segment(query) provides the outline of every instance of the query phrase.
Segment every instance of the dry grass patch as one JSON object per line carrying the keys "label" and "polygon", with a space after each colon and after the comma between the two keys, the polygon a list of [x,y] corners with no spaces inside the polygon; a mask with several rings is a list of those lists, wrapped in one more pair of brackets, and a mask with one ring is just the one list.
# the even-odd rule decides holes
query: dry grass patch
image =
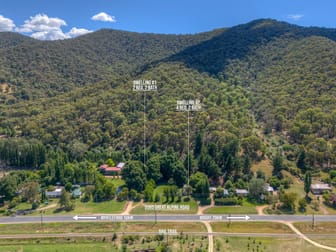
{"label": "dry grass patch", "polygon": [[302,233],[307,234],[336,234],[336,222],[328,222],[316,223],[314,228],[312,228],[312,223],[308,223],[294,223],[294,226],[302,232]]}
{"label": "dry grass patch", "polygon": [[227,222],[215,222],[211,224],[214,232],[218,232],[239,233],[267,233],[286,234],[293,233],[291,229],[286,225],[281,223],[271,222],[268,223],[264,222],[249,222],[245,223],[241,222],[233,222],[230,224]]}
{"label": "dry grass patch", "polygon": [[273,168],[272,164],[268,157],[265,157],[267,158],[263,160],[258,163],[254,163],[251,168],[251,169],[255,174],[257,170],[260,170],[265,173],[266,178],[268,178],[272,176],[272,172]]}

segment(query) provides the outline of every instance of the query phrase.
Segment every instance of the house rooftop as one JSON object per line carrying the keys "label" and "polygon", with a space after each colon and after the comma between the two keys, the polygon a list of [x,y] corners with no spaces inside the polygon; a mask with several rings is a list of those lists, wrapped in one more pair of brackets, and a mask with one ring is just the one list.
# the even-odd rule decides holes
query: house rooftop
{"label": "house rooftop", "polygon": [[121,170],[121,168],[115,167],[107,167],[109,168],[105,168],[105,172],[120,172]]}
{"label": "house rooftop", "polygon": [[326,190],[331,190],[331,188],[329,184],[312,184],[311,187],[311,189],[315,189]]}
{"label": "house rooftop", "polygon": [[265,190],[268,192],[274,192],[274,188],[272,187],[267,183],[265,185]]}
{"label": "house rooftop", "polygon": [[125,163],[123,162],[119,162],[121,163],[118,163],[116,167],[117,167],[122,169],[125,165]]}
{"label": "house rooftop", "polygon": [[98,168],[101,169],[105,169],[109,167],[107,164],[103,164]]}
{"label": "house rooftop", "polygon": [[236,193],[239,194],[247,194],[248,192],[248,190],[246,189],[236,189]]}

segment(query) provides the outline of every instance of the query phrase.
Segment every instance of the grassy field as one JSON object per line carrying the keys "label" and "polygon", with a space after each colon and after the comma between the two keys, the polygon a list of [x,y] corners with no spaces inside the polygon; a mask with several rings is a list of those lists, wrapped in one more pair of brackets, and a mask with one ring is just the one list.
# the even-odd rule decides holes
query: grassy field
{"label": "grassy field", "polygon": [[[120,202],[115,200],[100,202],[82,202],[78,199],[76,200],[75,209],[73,210],[68,212],[64,211],[58,211],[58,207],[57,205],[48,209],[44,210],[44,214],[47,215],[54,215],[75,214],[73,215],[80,214],[104,214],[121,213],[125,207],[126,201]],[[49,202],[49,205],[54,205],[58,203],[57,199]],[[41,211],[37,211],[32,215],[39,215]]]}
{"label": "grassy field", "polygon": [[121,251],[113,245],[115,244],[107,243],[90,243],[72,244],[62,243],[58,243],[56,244],[38,244],[16,245],[3,245],[0,247],[0,251],[3,252],[47,252],[45,251],[52,252],[74,252],[87,250],[91,251],[100,252],[114,252]]}
{"label": "grassy field", "polygon": [[322,245],[329,246],[335,248],[336,248],[336,241],[335,237],[328,238],[321,236],[323,237],[308,237],[312,240]]}
{"label": "grassy field", "polygon": [[[20,244],[4,245],[0,246],[0,252],[43,252],[47,251],[54,252],[76,252],[86,250],[98,252],[112,252],[123,251],[123,247],[127,251],[132,251],[136,249],[141,249],[156,248],[164,245],[167,241],[166,237],[150,236],[124,236],[118,238],[113,242],[110,237],[89,240],[75,239],[62,240],[58,239],[52,240],[45,240],[41,239],[37,240],[30,240],[28,244]],[[232,252],[251,251],[256,251],[271,252],[276,251],[301,252],[322,252],[326,250],[317,248],[301,239],[297,238],[270,238],[260,237],[256,238],[252,237],[232,237],[214,236],[214,252],[228,251]],[[168,243],[172,251],[180,252],[184,251],[189,252],[196,252],[196,249],[203,249],[200,251],[207,251],[208,244],[208,240],[206,236],[193,236],[183,235],[182,237],[172,236],[168,236]],[[331,240],[322,239],[321,243],[330,244]]]}
{"label": "grassy field", "polygon": [[79,214],[96,214],[105,213],[103,214],[112,213],[121,213],[123,210],[126,203],[124,200],[124,202],[120,202],[115,200],[111,201],[101,202],[98,203],[94,202],[90,202],[84,203],[79,201],[76,203],[76,207],[74,211],[72,211],[72,213]]}
{"label": "grassy field", "polygon": [[257,214],[256,207],[254,206],[216,206],[205,210],[204,214]]}
{"label": "grassy field", "polygon": [[215,222],[211,223],[213,231],[216,232],[221,232],[242,233],[268,233],[285,234],[289,234],[293,233],[291,229],[287,226],[284,224],[279,223],[256,222],[232,222],[230,225],[228,221],[224,223],[222,222]]}
{"label": "grassy field", "polygon": [[260,237],[256,238],[242,237],[228,237],[230,238],[216,236],[214,240],[214,251],[217,252],[225,251],[236,252],[240,252],[245,251],[250,252],[254,251],[271,252],[279,251],[294,252],[324,252],[324,249],[320,249],[299,238],[268,238]]}
{"label": "grassy field", "polygon": [[158,232],[159,229],[174,229],[178,232],[206,232],[206,229],[203,223],[179,222],[168,222],[163,222],[155,224],[148,222],[139,222],[141,223],[131,222],[126,223],[124,222],[83,222],[79,223],[73,222],[67,223],[44,223],[42,228],[41,223],[21,224],[0,224],[0,235],[11,234],[32,234],[65,233],[97,233],[130,232]]}
{"label": "grassy field", "polygon": [[86,250],[90,250],[96,252],[102,252],[109,251],[109,252],[142,250],[149,249],[155,249],[166,246],[167,243],[170,248],[169,251],[184,252],[182,251],[195,252],[199,248],[206,252],[208,248],[208,241],[207,236],[191,236],[187,235],[173,236],[164,236],[158,235],[152,236],[124,235],[118,237],[114,240],[110,237],[95,238],[86,240],[80,239],[69,239],[65,240],[59,239],[48,239],[30,240],[28,244],[17,244],[3,245],[0,247],[0,251],[7,252],[21,251],[36,252],[44,251],[74,252]]}

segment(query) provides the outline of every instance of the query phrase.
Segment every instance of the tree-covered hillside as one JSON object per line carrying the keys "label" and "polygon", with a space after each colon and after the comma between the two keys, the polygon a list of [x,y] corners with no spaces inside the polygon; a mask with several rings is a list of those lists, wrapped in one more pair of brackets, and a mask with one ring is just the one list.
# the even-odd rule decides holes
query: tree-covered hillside
{"label": "tree-covered hillside", "polygon": [[311,166],[334,166],[336,162],[335,124],[336,112],[335,108],[336,100],[335,96],[336,92],[336,67],[335,63],[336,57],[336,42],[321,36],[312,36],[296,39],[291,36],[284,36],[258,48],[244,59],[233,60],[227,68],[227,75],[233,78],[227,82],[238,84],[250,90],[252,97],[251,102],[255,117],[263,125],[265,133],[269,133],[273,128],[296,146],[303,145],[308,154],[306,161]]}
{"label": "tree-covered hillside", "polygon": [[35,40],[29,37],[24,36],[17,33],[7,32],[1,32],[0,35],[0,48],[5,48],[14,47],[20,44],[25,43],[27,44],[32,42],[35,41]]}
{"label": "tree-covered hillside", "polygon": [[[158,84],[158,91],[147,94],[146,116],[147,146],[156,152],[165,152],[171,148],[183,158],[186,154],[186,133],[187,125],[186,114],[175,112],[176,101],[183,99],[201,99],[204,111],[191,114],[191,147],[195,147],[197,138],[201,134],[201,143],[205,145],[218,167],[225,173],[225,167],[241,167],[245,156],[257,160],[266,152],[260,140],[260,133],[255,130],[254,118],[263,128],[263,133],[268,134],[274,129],[291,145],[291,161],[295,161],[303,148],[308,154],[304,162],[312,166],[332,166],[336,163],[335,124],[335,45],[336,31],[332,29],[305,28],[271,20],[258,20],[243,25],[195,35],[167,35],[145,34],[108,30],[103,30],[76,38],[62,41],[45,42],[33,40],[9,33],[0,34],[0,78],[2,85],[0,112],[0,133],[3,139],[12,137],[37,140],[48,149],[61,149],[74,159],[81,159],[88,152],[99,148],[123,151],[125,157],[139,157],[143,143],[143,94],[132,92],[132,81],[136,79],[155,79]],[[235,150],[230,155],[228,149]]]}
{"label": "tree-covered hillside", "polygon": [[[0,82],[14,85],[14,94],[6,99],[12,104],[17,99],[30,99],[54,95],[60,92],[70,91],[73,87],[93,84],[99,81],[122,76],[126,77],[134,75],[143,66],[153,61],[157,61],[174,54],[187,47],[200,43],[218,34],[220,30],[194,35],[173,35],[143,34],[113,30],[102,30],[73,39],[58,41],[38,41],[13,33],[0,33]],[[21,43],[23,40],[30,43]]]}
{"label": "tree-covered hillside", "polygon": [[[51,98],[45,98],[38,101],[28,101],[8,106],[2,105],[1,113],[2,133],[11,132],[11,134],[27,138],[40,139],[46,146],[61,146],[70,151],[76,143],[81,142],[87,149],[99,146],[112,146],[126,151],[135,149],[143,143],[143,93],[132,92],[132,79],[105,81],[89,87],[75,89],[70,93],[64,94]],[[224,141],[225,137],[233,137],[240,138],[250,136],[253,128],[253,122],[248,113],[249,104],[247,93],[241,88],[235,88],[199,72],[187,68],[180,64],[168,64],[164,63],[136,77],[140,79],[155,79],[158,84],[158,91],[146,94],[146,113],[148,144],[156,143],[161,150],[166,150],[171,147],[180,152],[186,152],[187,113],[176,112],[176,100],[191,99],[200,99],[203,107],[203,111],[191,113],[192,134],[203,131],[208,142]]]}

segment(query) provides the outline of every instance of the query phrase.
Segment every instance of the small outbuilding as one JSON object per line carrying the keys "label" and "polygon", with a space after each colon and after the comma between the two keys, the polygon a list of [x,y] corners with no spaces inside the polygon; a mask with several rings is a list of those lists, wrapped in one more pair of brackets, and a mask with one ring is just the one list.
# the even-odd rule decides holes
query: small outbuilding
{"label": "small outbuilding", "polygon": [[312,184],[311,187],[311,192],[314,194],[323,194],[324,192],[331,191],[332,189],[330,185],[329,184],[325,184],[321,183],[323,184]]}

